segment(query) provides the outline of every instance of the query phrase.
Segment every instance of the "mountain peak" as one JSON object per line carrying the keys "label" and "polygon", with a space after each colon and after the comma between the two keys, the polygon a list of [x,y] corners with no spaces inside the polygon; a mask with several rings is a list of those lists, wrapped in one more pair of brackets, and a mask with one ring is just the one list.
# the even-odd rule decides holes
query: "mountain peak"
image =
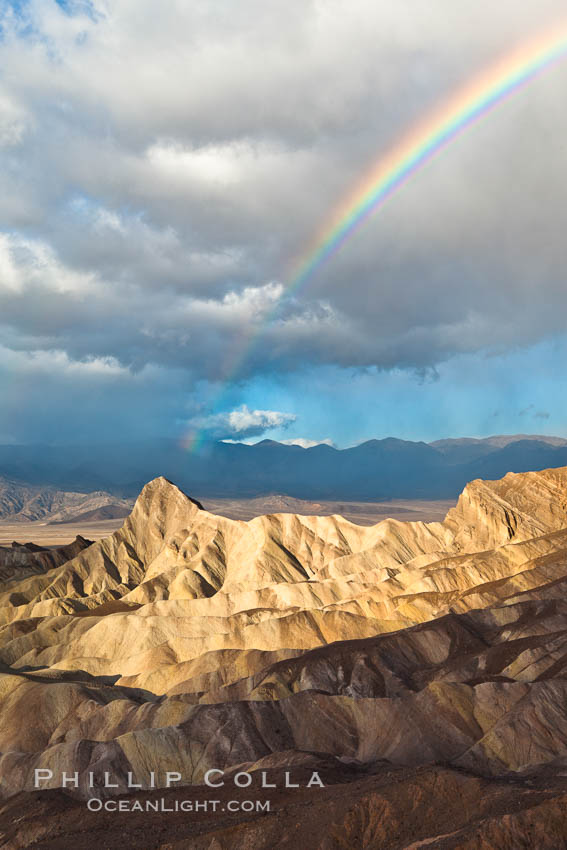
{"label": "mountain peak", "polygon": [[200,510],[204,510],[203,506],[196,500],[189,496],[174,483],[164,476],[158,476],[147,483],[141,491],[137,501],[141,500],[144,501],[152,499],[157,495],[167,498],[181,498],[193,504]]}
{"label": "mountain peak", "polygon": [[[563,646],[557,635],[564,615],[567,574],[567,467],[470,482],[443,523],[403,522],[389,519],[365,528],[339,517],[274,513],[243,522],[208,514],[164,476],[146,484],[123,528],[87,547],[78,540],[70,558],[54,567],[0,587],[0,681],[5,697],[0,703],[1,782],[7,793],[33,792],[34,768],[50,768],[55,790],[61,769],[79,776],[78,798],[91,796],[90,773],[102,789],[105,772],[113,776],[113,794],[128,794],[128,775],[145,776],[150,766],[173,763],[187,784],[200,784],[209,769],[258,771],[266,763],[288,767],[298,758],[327,757],[338,767],[357,762],[356,779],[378,780],[377,794],[392,786],[392,770],[419,770],[439,761],[463,775],[504,776],[509,784],[512,772],[549,768],[567,756],[567,722],[558,708],[565,700]],[[9,550],[6,559],[39,557],[35,552]],[[375,736],[377,712],[391,735]],[[30,705],[42,723],[21,723]]]}

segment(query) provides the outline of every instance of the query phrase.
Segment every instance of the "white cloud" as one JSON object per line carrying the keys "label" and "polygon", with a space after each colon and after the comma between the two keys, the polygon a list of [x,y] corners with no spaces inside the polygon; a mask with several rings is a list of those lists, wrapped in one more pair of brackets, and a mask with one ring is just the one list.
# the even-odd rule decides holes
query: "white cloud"
{"label": "white cloud", "polygon": [[16,235],[0,234],[0,293],[4,290],[23,294],[37,288],[59,294],[72,293],[86,295],[94,290],[97,284],[96,274],[79,272],[69,268],[59,261],[50,245],[43,240],[31,239]]}
{"label": "white cloud", "polygon": [[205,432],[209,438],[238,442],[242,442],[245,438],[260,435],[271,429],[289,427],[297,418],[294,414],[270,410],[249,409],[245,404],[236,409],[228,412],[193,417],[187,424],[190,430],[195,431]]}
{"label": "white cloud", "polygon": [[197,181],[207,184],[220,184],[224,187],[237,183],[241,178],[243,160],[249,160],[251,151],[248,146],[243,144],[222,146],[216,145],[191,150],[181,148],[171,143],[167,144],[162,142],[151,146],[146,153],[151,166],[166,177],[174,180],[179,186],[182,181]]}
{"label": "white cloud", "polygon": [[26,110],[0,90],[0,148],[11,148],[16,146],[22,142],[29,121],[29,116]]}
{"label": "white cloud", "polygon": [[[0,168],[0,225],[22,242],[33,232],[37,286],[55,293],[98,282],[98,321],[129,302],[147,340],[200,339],[199,331],[175,329],[178,318],[199,317],[224,353],[200,361],[207,375],[231,362],[238,322],[245,341],[282,296],[297,259],[376,158],[455,87],[558,17],[559,0],[543,0],[536,8],[506,0],[490,11],[491,26],[464,2],[417,0],[409,14],[403,5],[359,0],[323,4],[315,2],[259,3],[172,4],[157,15],[150,0],[74,3],[68,15],[52,0],[25,4],[23,24],[8,4],[0,5],[4,26],[0,134],[11,145]],[[306,362],[361,366],[428,366],[462,351],[481,350],[497,337],[504,347],[533,342],[560,329],[565,295],[560,276],[567,260],[561,228],[564,190],[555,176],[562,168],[561,138],[566,120],[558,103],[565,68],[558,66],[464,137],[402,192],[356,239],[303,289],[285,321],[263,330],[264,353],[247,367],[256,371],[299,368]],[[98,340],[93,354],[130,358],[113,337],[103,351],[104,328],[91,335],[74,315],[75,335]],[[0,286],[22,289],[21,278],[9,268]],[[137,345],[137,360],[156,358],[155,348]],[[539,197],[536,220],[524,197]],[[2,305],[7,322],[22,306]],[[496,319],[500,306],[508,310],[506,327]],[[179,359],[161,345],[158,358]],[[158,292],[164,309],[154,309]],[[126,350],[132,334],[122,333]]]}
{"label": "white cloud", "polygon": [[3,70],[0,95],[0,322],[6,351],[62,351],[71,363],[115,363],[133,377],[150,364],[176,376],[181,401],[203,382],[298,371],[321,363],[344,367],[429,368],[462,352],[523,347],[565,332],[567,246],[564,231],[565,188],[562,181],[567,116],[563,107],[567,62],[556,65],[466,133],[414,179],[281,309],[277,310],[297,263],[324,234],[329,221],[383,153],[458,87],[540,31],[550,30],[565,14],[560,0],[471,4],[465,0],[416,0],[410,4],[376,0],[251,0],[161,4],[157,15],[155,0],[97,0],[69,3],[67,13],[53,0],[33,0],[17,5],[0,0],[0,51]]}
{"label": "white cloud", "polygon": [[280,440],[277,441],[285,445],[296,445],[306,449],[319,445],[327,445],[333,447],[335,445],[331,439],[329,438],[321,440],[314,440],[303,438],[292,438],[294,439]]}
{"label": "white cloud", "polygon": [[128,370],[123,367],[113,357],[89,357],[82,361],[70,359],[66,352],[55,349],[50,350],[14,351],[0,345],[0,361],[5,369],[9,367],[19,382],[28,375],[36,376],[41,375],[52,376],[56,375],[62,378],[97,379],[124,377],[128,376]]}

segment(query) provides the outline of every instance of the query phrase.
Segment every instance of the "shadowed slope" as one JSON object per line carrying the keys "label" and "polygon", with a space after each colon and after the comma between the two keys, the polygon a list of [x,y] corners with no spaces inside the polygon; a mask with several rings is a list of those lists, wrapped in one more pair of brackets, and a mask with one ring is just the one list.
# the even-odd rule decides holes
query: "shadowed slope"
{"label": "shadowed slope", "polygon": [[[0,595],[0,772],[4,796],[33,789],[33,768],[50,766],[54,771],[53,788],[58,786],[57,770],[79,771],[83,796],[89,770],[100,780],[108,769],[119,785],[96,793],[124,793],[129,770],[144,783],[149,771],[179,770],[186,783],[200,783],[209,767],[258,769],[269,758],[277,770],[307,752],[376,769],[387,763],[407,768],[441,762],[472,774],[499,777],[567,760],[567,721],[562,708],[567,698],[567,469],[507,476],[498,482],[471,482],[443,523],[401,523],[390,519],[364,529],[338,517],[308,517],[277,513],[242,522],[211,515],[162,477],[146,485],[123,528],[46,573],[13,583]],[[367,793],[357,786],[352,803]],[[551,805],[546,795],[533,804]],[[33,715],[33,725],[20,720]]]}

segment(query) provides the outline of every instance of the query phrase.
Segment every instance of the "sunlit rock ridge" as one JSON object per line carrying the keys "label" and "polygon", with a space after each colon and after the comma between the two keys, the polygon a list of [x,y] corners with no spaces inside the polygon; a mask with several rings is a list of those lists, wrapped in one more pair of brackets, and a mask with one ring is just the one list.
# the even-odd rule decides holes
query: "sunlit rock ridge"
{"label": "sunlit rock ridge", "polygon": [[[61,770],[80,772],[79,796],[86,796],[89,771],[95,776],[95,794],[125,793],[129,771],[143,784],[151,772],[180,771],[186,783],[201,783],[208,768],[278,766],[310,754],[363,765],[423,766],[437,762],[483,775],[499,776],[558,763],[567,756],[567,680],[567,467],[469,483],[443,523],[385,521],[365,528],[341,518],[274,514],[243,522],[212,515],[163,477],[147,483],[121,529],[44,573],[0,584],[0,787],[3,797],[34,789],[34,768],[51,768],[55,777],[43,787],[59,787]],[[110,771],[118,788],[103,789],[104,771]]]}

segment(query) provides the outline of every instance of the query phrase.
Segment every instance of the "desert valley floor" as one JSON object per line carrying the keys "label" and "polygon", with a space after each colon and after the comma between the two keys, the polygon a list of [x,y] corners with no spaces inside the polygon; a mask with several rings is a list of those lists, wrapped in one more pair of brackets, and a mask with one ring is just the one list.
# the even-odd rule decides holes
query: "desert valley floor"
{"label": "desert valley floor", "polygon": [[[470,483],[442,522],[386,520],[364,527],[342,517],[271,513],[244,522],[207,512],[163,477],[148,483],[121,528],[89,545],[82,537],[67,546],[39,551],[39,547],[0,548],[0,847],[75,848],[287,848],[559,848],[567,846],[567,472],[565,468]],[[269,778],[276,790],[222,788],[219,814],[95,814],[86,808],[86,798],[128,794],[128,773],[143,785],[136,798],[204,799],[212,793],[202,784],[211,768]],[[230,798],[270,798],[271,812],[230,814],[221,807]],[[178,771],[186,784],[167,791],[151,790],[143,777]],[[78,789],[59,790],[61,771],[78,774]],[[38,792],[33,785],[36,768],[54,774]],[[317,770],[326,787],[307,788],[303,780]],[[285,772],[293,772],[300,789],[283,788]],[[116,788],[105,788],[104,773],[112,774]]]}
{"label": "desert valley floor", "polygon": [[[258,516],[276,513],[288,513],[325,516],[337,514],[359,525],[372,525],[386,518],[423,522],[441,521],[455,502],[448,500],[391,500],[387,502],[316,502],[278,495],[246,499],[201,499],[203,505],[209,512],[232,519],[248,521]],[[109,535],[120,528],[131,509],[133,502],[129,510],[115,511],[120,516],[105,518],[104,511],[98,510],[96,518],[92,518],[93,512],[71,513],[49,513],[44,517],[33,520],[20,517],[0,518],[0,546],[10,545],[14,541],[31,541],[36,544],[46,546],[65,545],[72,542],[78,535],[93,541]]]}

